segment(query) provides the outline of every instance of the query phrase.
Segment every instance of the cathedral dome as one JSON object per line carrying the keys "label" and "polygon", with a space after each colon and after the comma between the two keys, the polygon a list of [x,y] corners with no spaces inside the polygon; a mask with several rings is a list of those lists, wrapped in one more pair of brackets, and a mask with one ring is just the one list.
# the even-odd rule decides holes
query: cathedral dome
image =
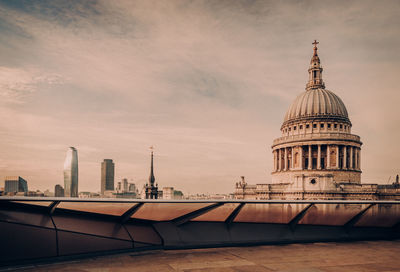
{"label": "cathedral dome", "polygon": [[322,78],[323,69],[317,52],[317,46],[318,42],[314,40],[314,51],[308,71],[309,73],[309,80],[306,86],[306,91],[297,97],[288,110],[285,116],[283,126],[295,122],[308,120],[312,121],[316,119],[327,119],[344,122],[351,125],[345,105],[339,97],[331,91],[325,89],[325,84]]}
{"label": "cathedral dome", "polygon": [[323,88],[313,88],[315,89],[310,89],[304,92],[298,96],[289,108],[285,116],[283,125],[293,122],[308,119],[312,119],[316,118],[323,119],[329,118],[330,119],[336,119],[350,123],[350,122],[346,108],[342,100],[335,94],[331,91],[327,90]]}

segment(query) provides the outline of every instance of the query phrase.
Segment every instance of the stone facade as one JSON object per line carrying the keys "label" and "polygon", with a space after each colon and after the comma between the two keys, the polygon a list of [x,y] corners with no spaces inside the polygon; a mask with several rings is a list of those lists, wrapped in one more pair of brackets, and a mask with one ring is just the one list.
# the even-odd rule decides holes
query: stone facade
{"label": "stone facade", "polygon": [[273,141],[272,148],[273,161],[272,184],[262,184],[250,185],[245,182],[243,176],[241,181],[236,184],[235,198],[240,199],[378,199],[400,199],[400,189],[394,184],[384,188],[374,184],[361,184],[361,149],[362,143],[359,136],[351,133],[352,124],[349,119],[346,107],[340,98],[333,92],[325,89],[325,84],[322,78],[322,69],[317,51],[317,42],[314,41],[314,50],[309,69],[309,80],[306,86],[306,91],[298,96],[287,111],[281,129],[281,136]]}

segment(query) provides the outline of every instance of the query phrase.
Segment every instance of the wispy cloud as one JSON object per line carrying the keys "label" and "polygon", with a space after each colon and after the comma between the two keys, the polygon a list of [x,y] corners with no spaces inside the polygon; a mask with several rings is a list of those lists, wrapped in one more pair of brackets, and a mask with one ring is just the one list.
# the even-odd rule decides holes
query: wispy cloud
{"label": "wispy cloud", "polygon": [[62,84],[64,80],[62,77],[56,74],[42,74],[37,71],[29,71],[21,69],[16,68],[0,67],[0,91],[1,103],[22,103],[26,100],[24,98],[29,95],[38,90],[39,86],[43,84],[50,85]]}

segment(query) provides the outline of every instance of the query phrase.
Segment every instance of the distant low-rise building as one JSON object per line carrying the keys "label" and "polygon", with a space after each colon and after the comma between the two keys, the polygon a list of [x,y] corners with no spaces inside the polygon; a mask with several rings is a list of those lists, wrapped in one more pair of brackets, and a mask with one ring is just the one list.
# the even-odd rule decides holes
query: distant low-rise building
{"label": "distant low-rise building", "polygon": [[45,197],[53,197],[54,195],[55,194],[48,189],[47,189],[43,192]]}
{"label": "distant low-rise building", "polygon": [[[35,191],[28,191],[25,195],[29,197],[43,197],[45,196],[44,192],[39,191],[41,190],[37,190]],[[18,196],[19,196],[20,193],[15,194]]]}
{"label": "distant low-rise building", "polygon": [[99,198],[100,196],[100,194],[99,193],[89,192],[79,192],[78,197],[81,198]]}
{"label": "distant low-rise building", "polygon": [[121,192],[113,193],[113,197],[116,198],[121,198],[134,199],[138,198],[138,196],[136,192],[130,192],[126,191],[128,192]]}
{"label": "distant low-rise building", "polygon": [[192,195],[187,195],[183,198],[190,200],[226,200],[231,199],[233,198],[233,194],[190,194]]}
{"label": "distant low-rise building", "polygon": [[174,187],[163,187],[162,193],[162,197],[160,197],[160,198],[168,200],[169,199],[182,199],[183,197],[183,193],[181,191],[175,190],[174,191]]}
{"label": "distant low-rise building", "polygon": [[5,179],[5,185],[4,192],[8,194],[8,193],[12,193],[15,194],[19,192],[23,192],[25,195],[28,191],[28,185],[26,180],[19,176],[7,176]]}
{"label": "distant low-rise building", "polygon": [[174,188],[172,187],[163,187],[163,199],[174,199]]}

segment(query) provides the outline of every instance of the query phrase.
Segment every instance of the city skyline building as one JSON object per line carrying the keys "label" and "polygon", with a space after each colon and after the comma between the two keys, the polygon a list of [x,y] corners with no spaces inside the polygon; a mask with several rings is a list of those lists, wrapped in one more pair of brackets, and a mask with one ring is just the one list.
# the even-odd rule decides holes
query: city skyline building
{"label": "city skyline building", "polygon": [[55,185],[54,196],[57,197],[64,197],[64,189],[60,184],[56,184],[58,185]]}
{"label": "city skyline building", "polygon": [[122,181],[123,191],[128,191],[128,179],[127,178],[123,178]]}
{"label": "city skyline building", "polygon": [[101,164],[101,195],[104,195],[105,191],[114,191],[114,181],[115,169],[115,165],[112,159],[104,159],[104,160]]}
{"label": "city skyline building", "polygon": [[128,191],[131,192],[136,192],[137,191],[136,186],[136,184],[134,183],[129,183]]}
{"label": "city skyline building", "polygon": [[65,197],[78,197],[78,160],[77,149],[74,147],[69,147],[67,151],[66,158],[64,164],[64,191]]}
{"label": "city skyline building", "polygon": [[17,193],[22,192],[26,194],[28,191],[28,185],[26,180],[19,176],[7,176],[5,177],[4,186],[4,192],[7,193]]}

